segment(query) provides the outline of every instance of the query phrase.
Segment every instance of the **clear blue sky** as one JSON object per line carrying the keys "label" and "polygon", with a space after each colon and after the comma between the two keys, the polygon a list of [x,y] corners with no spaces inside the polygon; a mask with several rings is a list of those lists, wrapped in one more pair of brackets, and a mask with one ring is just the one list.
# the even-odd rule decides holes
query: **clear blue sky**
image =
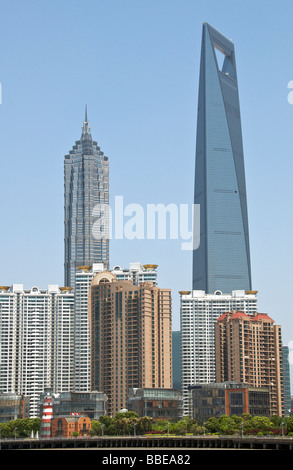
{"label": "clear blue sky", "polygon": [[[241,108],[248,200],[253,288],[259,291],[259,310],[269,314],[282,326],[284,345],[293,340],[292,289],[293,282],[292,231],[293,160],[292,155],[293,106],[288,103],[288,82],[293,79],[293,6],[291,1],[140,0],[63,0],[39,1],[1,0],[0,5],[0,80],[2,87],[2,103],[0,107],[1,207],[1,241],[0,276],[1,284],[23,283],[26,288],[36,285],[45,289],[49,283],[63,285],[63,158],[80,136],[86,102],[93,137],[110,160],[110,199],[122,194],[126,203],[193,203],[193,190],[197,100],[202,23],[207,21],[235,43]],[[174,302],[173,329],[179,329],[179,290],[191,289],[191,252],[181,250],[180,241],[111,240],[111,265],[119,264],[126,267],[131,260],[158,264],[159,284],[172,289]]]}

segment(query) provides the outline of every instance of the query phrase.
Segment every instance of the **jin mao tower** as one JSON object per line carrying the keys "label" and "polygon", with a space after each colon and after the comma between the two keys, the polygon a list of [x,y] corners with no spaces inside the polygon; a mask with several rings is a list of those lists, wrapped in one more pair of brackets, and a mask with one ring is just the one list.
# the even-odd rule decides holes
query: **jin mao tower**
{"label": "jin mao tower", "polygon": [[[85,265],[90,266],[94,263],[103,263],[107,269],[109,265],[109,238],[107,238],[106,215],[109,202],[109,166],[108,157],[104,156],[97,143],[92,138],[88,120],[86,108],[81,137],[75,144],[69,154],[65,156],[64,165],[64,202],[65,256],[64,265],[66,286],[74,287],[75,274],[79,266]],[[99,227],[99,233],[93,231],[94,225]],[[103,220],[101,224],[97,224],[97,219]]]}

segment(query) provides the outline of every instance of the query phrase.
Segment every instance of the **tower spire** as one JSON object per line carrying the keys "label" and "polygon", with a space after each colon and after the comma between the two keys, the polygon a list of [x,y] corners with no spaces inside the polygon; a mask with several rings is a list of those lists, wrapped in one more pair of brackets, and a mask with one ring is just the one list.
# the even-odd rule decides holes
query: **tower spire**
{"label": "tower spire", "polygon": [[82,140],[90,138],[91,140],[91,134],[89,125],[87,115],[87,103],[85,106],[85,115],[83,124],[82,128],[82,132],[81,139]]}

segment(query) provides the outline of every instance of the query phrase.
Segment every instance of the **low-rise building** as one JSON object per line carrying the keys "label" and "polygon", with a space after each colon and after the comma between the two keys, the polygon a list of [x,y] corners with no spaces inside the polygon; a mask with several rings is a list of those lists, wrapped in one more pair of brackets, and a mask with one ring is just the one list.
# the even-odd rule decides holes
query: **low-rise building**
{"label": "low-rise building", "polygon": [[211,417],[218,417],[225,414],[230,416],[235,415],[239,416],[244,413],[248,413],[253,416],[270,416],[270,398],[269,389],[265,387],[254,387],[244,383],[230,382],[217,383],[195,384],[190,386],[189,389],[191,395],[192,411],[191,417],[201,422]]}
{"label": "low-rise building", "polygon": [[[98,420],[101,416],[106,414],[107,397],[102,391],[84,392],[76,392],[70,391],[66,392],[56,393],[52,394],[52,398],[53,414],[54,418],[60,417],[64,417],[78,413],[80,415],[89,417],[92,420]],[[48,390],[41,394],[40,405],[42,407],[43,400]]]}
{"label": "low-rise building", "polygon": [[161,419],[176,421],[182,416],[182,402],[179,390],[158,388],[140,388],[138,389],[132,389],[130,392],[127,404],[128,404],[128,410],[138,413],[138,417],[143,417],[145,416],[153,418],[154,420]]}
{"label": "low-rise building", "polygon": [[96,391],[91,392],[63,392],[54,398],[54,417],[64,417],[77,412],[92,419],[98,420],[101,416],[106,414],[106,407],[107,399],[106,395],[102,392]]}
{"label": "low-rise building", "polygon": [[8,422],[12,420],[20,419],[24,419],[29,417],[29,410],[30,400],[29,396],[19,395],[15,393],[11,392],[3,393],[0,392],[0,422],[5,423],[3,422]]}
{"label": "low-rise building", "polygon": [[91,428],[91,419],[85,416],[73,415],[69,415],[71,416],[54,418],[52,422],[52,437],[63,437],[67,438],[69,437],[73,437],[76,432],[80,436],[89,436]]}

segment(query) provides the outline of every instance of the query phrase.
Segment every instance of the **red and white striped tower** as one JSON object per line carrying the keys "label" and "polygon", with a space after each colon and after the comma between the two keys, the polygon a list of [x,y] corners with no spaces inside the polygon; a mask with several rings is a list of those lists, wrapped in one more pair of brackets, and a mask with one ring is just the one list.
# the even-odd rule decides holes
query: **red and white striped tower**
{"label": "red and white striped tower", "polygon": [[43,411],[41,424],[40,435],[41,438],[50,438],[51,436],[51,424],[53,412],[52,405],[52,400],[51,396],[45,396],[44,398],[43,407]]}

